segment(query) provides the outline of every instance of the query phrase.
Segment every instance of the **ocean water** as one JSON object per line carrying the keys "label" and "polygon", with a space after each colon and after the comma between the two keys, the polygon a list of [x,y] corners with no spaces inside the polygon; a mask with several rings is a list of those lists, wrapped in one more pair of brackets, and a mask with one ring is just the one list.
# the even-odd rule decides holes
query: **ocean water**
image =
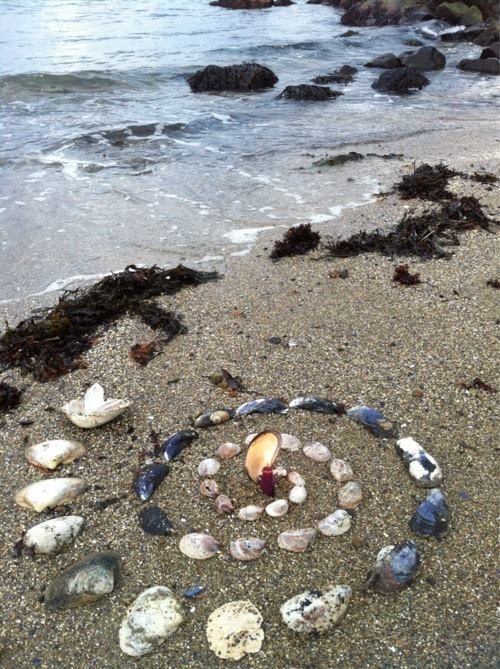
{"label": "ocean water", "polygon": [[[454,68],[458,60],[480,50],[472,45],[441,45],[449,61],[445,72],[430,73],[431,85],[416,95],[402,97],[377,94],[370,85],[379,72],[361,65],[380,53],[405,51],[405,40],[417,37],[430,45],[446,26],[433,23],[411,26],[357,29],[359,34],[347,38],[337,9],[298,1],[291,7],[257,11],[230,11],[210,6],[207,0],[0,0],[0,299],[4,302],[39,293],[46,294],[134,263],[169,265],[181,262],[223,269],[227,257],[247,254],[261,231],[277,228],[277,233],[298,222],[312,222],[334,235],[345,207],[361,206],[371,200],[392,168],[389,161],[378,160],[371,171],[363,170],[349,181],[342,170],[320,171],[312,165],[314,158],[348,144],[388,140],[448,126],[457,119],[494,116],[493,96],[498,95],[489,77],[465,75]],[[280,80],[274,89],[256,93],[193,94],[185,77],[208,64],[230,64],[253,60],[271,67]],[[345,94],[326,103],[302,103],[278,100],[276,95],[288,84],[305,83],[346,63],[360,68],[352,85],[332,86]]]}

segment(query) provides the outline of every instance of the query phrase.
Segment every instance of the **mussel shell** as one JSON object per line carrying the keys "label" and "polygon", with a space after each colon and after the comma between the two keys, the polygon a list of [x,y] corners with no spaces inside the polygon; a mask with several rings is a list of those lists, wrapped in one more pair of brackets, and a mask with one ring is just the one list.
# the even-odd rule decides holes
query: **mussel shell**
{"label": "mussel shell", "polygon": [[367,588],[371,588],[378,592],[386,594],[389,593],[399,592],[410,586],[416,575],[420,562],[420,555],[416,545],[413,541],[409,540],[395,546],[389,546],[382,549],[377,556],[377,561],[373,569],[369,572],[365,586]]}
{"label": "mussel shell", "polygon": [[173,529],[173,525],[165,513],[158,506],[150,506],[142,509],[139,514],[139,522],[143,530],[148,534],[159,536],[163,536],[171,534]]}
{"label": "mussel shell", "polygon": [[236,416],[246,416],[253,413],[273,413],[286,414],[288,411],[288,406],[282,400],[275,398],[260,398],[262,399],[251,400],[239,406],[236,410]]}
{"label": "mussel shell", "polygon": [[226,422],[235,417],[235,411],[231,409],[216,409],[218,410],[211,411],[198,416],[194,422],[194,427],[199,428],[205,428],[215,426]]}
{"label": "mussel shell", "polygon": [[181,430],[171,434],[162,445],[162,451],[165,458],[168,461],[174,460],[186,447],[190,445],[192,441],[198,438],[198,433],[193,430]]}
{"label": "mussel shell", "polygon": [[410,436],[397,441],[395,448],[397,453],[407,467],[410,475],[416,481],[419,486],[428,488],[437,487],[442,483],[443,479],[442,471],[436,460]]}
{"label": "mussel shell", "polygon": [[448,505],[441,490],[437,489],[432,489],[426,498],[417,508],[409,523],[412,530],[419,536],[440,538],[445,536],[449,530],[449,525],[450,513]]}
{"label": "mussel shell", "polygon": [[133,485],[135,494],[143,501],[149,500],[168,473],[169,469],[167,465],[163,463],[153,463],[142,470],[135,480]]}
{"label": "mussel shell", "polygon": [[345,413],[345,407],[343,404],[315,396],[301,396],[296,398],[289,403],[290,408],[310,411],[319,413],[330,414],[341,414]]}
{"label": "mussel shell", "polygon": [[378,411],[370,407],[359,405],[348,410],[347,415],[363,425],[368,429],[377,437],[387,439],[397,437],[397,431],[393,423],[387,419]]}

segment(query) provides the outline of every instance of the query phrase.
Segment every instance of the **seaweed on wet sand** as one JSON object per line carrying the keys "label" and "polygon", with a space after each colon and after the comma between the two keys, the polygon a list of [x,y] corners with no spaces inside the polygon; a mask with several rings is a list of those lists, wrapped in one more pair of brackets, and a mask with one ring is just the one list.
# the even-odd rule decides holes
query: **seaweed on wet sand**
{"label": "seaweed on wet sand", "polygon": [[478,377],[475,377],[472,381],[468,382],[461,382],[460,387],[466,390],[472,390],[470,389],[480,390],[494,394],[497,393],[497,388],[494,387],[488,384]]}
{"label": "seaweed on wet sand", "polygon": [[486,282],[486,285],[496,289],[499,289],[500,287],[500,279],[496,278],[492,279],[488,279]]}
{"label": "seaweed on wet sand", "polygon": [[377,229],[371,232],[361,231],[344,240],[335,238],[324,245],[329,255],[335,257],[347,257],[369,252],[377,252],[387,255],[417,256],[425,259],[450,257],[453,253],[444,247],[460,245],[459,234],[467,230],[479,227],[493,233],[499,222],[490,219],[485,215],[476,197],[463,197],[450,201],[445,205],[417,216],[412,216],[406,213],[394,229],[387,231]]}
{"label": "seaweed on wet sand", "polygon": [[274,245],[270,255],[271,259],[276,260],[282,257],[296,255],[302,255],[311,250],[316,249],[320,241],[320,233],[312,231],[310,223],[305,223],[288,229],[281,240],[277,240]]}
{"label": "seaweed on wet sand", "polygon": [[177,316],[151,303],[145,304],[147,300],[160,295],[173,295],[183,288],[218,279],[219,275],[214,272],[200,272],[180,265],[171,269],[163,269],[156,266],[145,268],[129,265],[124,271],[108,276],[88,288],[65,291],[54,307],[35,310],[29,318],[20,322],[15,328],[8,328],[0,338],[0,367],[17,367],[26,372],[31,372],[37,380],[44,382],[83,366],[80,356],[92,346],[100,326],[109,325],[125,314],[138,315],[152,328],[160,328],[167,341],[184,329]]}
{"label": "seaweed on wet sand", "polygon": [[395,189],[400,195],[402,199],[410,199],[417,198],[437,201],[443,199],[449,199],[454,196],[447,190],[448,180],[453,177],[460,174],[456,171],[449,168],[441,162],[440,164],[432,166],[427,164],[423,164],[416,168],[412,174],[406,175],[395,185]]}
{"label": "seaweed on wet sand", "polygon": [[481,171],[477,171],[469,176],[470,179],[479,183],[488,184],[493,184],[499,181],[498,177],[494,174],[489,172]]}
{"label": "seaweed on wet sand", "polygon": [[0,381],[0,412],[6,412],[16,407],[20,404],[23,391],[12,385],[4,381]]}
{"label": "seaweed on wet sand", "polygon": [[419,273],[413,274],[409,272],[408,264],[399,264],[395,269],[393,277],[393,281],[398,282],[404,285],[413,285],[420,284],[421,282]]}

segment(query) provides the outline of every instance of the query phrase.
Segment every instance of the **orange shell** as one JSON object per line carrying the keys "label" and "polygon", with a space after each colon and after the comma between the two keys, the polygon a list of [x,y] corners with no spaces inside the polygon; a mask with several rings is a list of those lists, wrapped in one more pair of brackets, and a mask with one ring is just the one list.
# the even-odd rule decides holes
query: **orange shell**
{"label": "orange shell", "polygon": [[256,435],[249,445],[245,461],[245,467],[251,479],[257,483],[261,475],[262,471],[265,467],[272,467],[277,458],[281,445],[281,436],[278,432],[272,431],[263,431]]}

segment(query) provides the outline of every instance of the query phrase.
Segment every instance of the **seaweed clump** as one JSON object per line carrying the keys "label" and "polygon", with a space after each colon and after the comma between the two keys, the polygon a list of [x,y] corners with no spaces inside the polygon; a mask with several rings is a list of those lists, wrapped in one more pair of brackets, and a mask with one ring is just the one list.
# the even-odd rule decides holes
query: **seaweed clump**
{"label": "seaweed clump", "polygon": [[21,401],[22,391],[16,387],[4,381],[0,381],[0,412],[6,412],[11,410],[19,405]]}
{"label": "seaweed clump", "polygon": [[409,272],[408,264],[399,264],[395,269],[393,277],[393,281],[398,282],[404,285],[416,285],[421,283],[420,274],[418,273],[413,274]]}
{"label": "seaweed clump", "polygon": [[412,174],[403,176],[402,180],[394,186],[399,193],[402,199],[409,199],[418,198],[436,201],[444,199],[450,199],[454,196],[447,190],[448,180],[453,177],[460,174],[454,170],[450,169],[442,163],[434,166],[423,164],[416,168]]}
{"label": "seaweed clump", "polygon": [[318,247],[320,240],[320,233],[312,231],[310,223],[305,223],[288,229],[281,240],[276,240],[269,258],[276,260],[282,257],[296,255],[302,255]]}
{"label": "seaweed clump", "polygon": [[435,258],[447,258],[453,254],[444,247],[460,245],[459,234],[467,230],[479,227],[490,232],[494,232],[493,226],[497,226],[498,222],[489,219],[484,213],[476,197],[462,197],[446,204],[438,209],[416,216],[405,214],[395,228],[389,231],[378,229],[371,232],[361,231],[344,240],[338,239],[329,241],[325,246],[329,255],[336,257],[347,257],[369,252],[379,252],[386,255],[417,256],[424,259]]}
{"label": "seaweed clump", "polygon": [[29,318],[20,322],[14,329],[7,326],[7,330],[0,338],[0,365],[6,367],[17,367],[26,372],[31,372],[38,381],[44,382],[86,365],[79,357],[93,345],[98,327],[112,323],[125,314],[138,315],[152,328],[160,328],[166,341],[185,330],[178,317],[156,305],[144,302],[161,294],[172,295],[187,286],[194,286],[220,277],[216,272],[200,272],[180,265],[171,269],[162,269],[157,266],[142,268],[130,264],[124,271],[106,277],[87,289],[78,289],[64,292],[55,307],[35,310]]}

